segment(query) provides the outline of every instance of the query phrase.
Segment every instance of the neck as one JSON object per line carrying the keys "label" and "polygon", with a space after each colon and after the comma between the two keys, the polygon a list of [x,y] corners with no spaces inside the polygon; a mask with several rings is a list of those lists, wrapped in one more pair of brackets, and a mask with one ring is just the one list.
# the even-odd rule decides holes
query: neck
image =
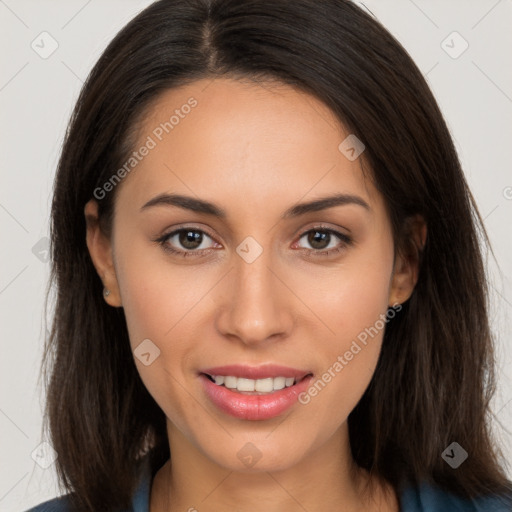
{"label": "neck", "polygon": [[351,456],[348,434],[348,426],[345,422],[330,439],[315,450],[303,455],[297,464],[273,470],[258,469],[258,463],[246,471],[236,471],[221,466],[200,451],[172,425],[168,423],[171,458],[155,475],[151,491],[150,512],[166,512],[189,511],[211,512],[230,509],[245,512],[254,510],[254,505],[267,512],[311,512],[327,510],[337,510],[348,512],[380,510],[394,512],[399,510],[397,498],[389,485],[382,481],[372,481],[374,494],[364,492],[369,481],[369,474],[355,464]]}

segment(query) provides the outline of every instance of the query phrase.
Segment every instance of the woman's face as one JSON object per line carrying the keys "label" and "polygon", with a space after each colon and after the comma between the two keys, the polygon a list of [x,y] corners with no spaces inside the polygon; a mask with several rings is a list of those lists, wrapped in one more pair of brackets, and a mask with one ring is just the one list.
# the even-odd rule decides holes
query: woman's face
{"label": "woman's face", "polygon": [[[89,233],[89,247],[97,268],[111,294],[105,299],[113,306],[123,306],[135,362],[144,384],[167,416],[172,451],[190,445],[212,462],[233,470],[249,470],[257,458],[257,470],[284,469],[313,454],[346,428],[346,420],[371,380],[379,356],[388,306],[406,300],[413,288],[412,270],[397,257],[395,273],[392,231],[383,200],[368,177],[364,179],[353,138],[338,147],[349,135],[319,100],[286,86],[264,86],[223,79],[199,81],[164,93],[145,116],[136,146],[137,164],[132,161],[117,193],[112,238],[101,243]],[[247,395],[213,383],[201,372],[228,364],[259,368],[271,364],[287,367],[309,377],[306,384],[263,395]],[[299,206],[338,194],[346,200],[318,209]],[[265,370],[260,376],[280,388],[286,370]],[[170,194],[189,197],[188,208],[171,203]],[[225,383],[250,386],[253,381],[226,379]],[[241,375],[258,376],[241,367]],[[214,207],[195,209],[204,202]],[[224,374],[234,376],[235,370],[227,369]]]}

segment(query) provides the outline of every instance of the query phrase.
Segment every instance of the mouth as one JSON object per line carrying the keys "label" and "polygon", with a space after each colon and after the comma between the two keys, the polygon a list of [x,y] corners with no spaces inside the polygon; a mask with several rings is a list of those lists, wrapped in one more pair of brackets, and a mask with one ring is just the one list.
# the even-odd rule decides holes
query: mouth
{"label": "mouth", "polygon": [[308,377],[312,376],[312,373],[306,373],[305,375],[294,377],[286,377],[282,375],[257,379],[253,379],[228,375],[217,375],[205,373],[200,373],[218,386],[226,388],[233,392],[248,395],[267,395],[286,388],[290,388],[301,382]]}
{"label": "mouth", "polygon": [[307,390],[313,379],[313,372],[309,370],[303,370],[275,364],[266,364],[256,367],[235,364],[201,369],[198,374],[205,396],[212,405],[220,412],[242,420],[269,420],[280,415],[297,404],[299,396]]}

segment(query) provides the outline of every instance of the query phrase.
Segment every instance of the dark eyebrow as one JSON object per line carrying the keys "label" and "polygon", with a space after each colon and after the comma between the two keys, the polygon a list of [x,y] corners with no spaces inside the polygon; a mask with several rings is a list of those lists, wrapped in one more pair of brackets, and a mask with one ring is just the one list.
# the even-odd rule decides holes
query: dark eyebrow
{"label": "dark eyebrow", "polygon": [[141,207],[141,211],[150,207],[159,205],[176,206],[185,209],[218,217],[224,219],[227,217],[226,212],[212,203],[191,197],[177,194],[167,194],[163,193],[155,197],[146,203]]}
{"label": "dark eyebrow", "polygon": [[[223,219],[227,217],[226,212],[221,208],[210,202],[183,195],[175,194],[166,194],[164,193],[157,196],[146,203],[141,207],[141,211],[150,207],[160,205],[175,206],[196,212],[214,216]],[[344,205],[353,204],[361,206],[370,212],[371,209],[367,202],[358,196],[347,194],[336,194],[296,205],[286,210],[282,217],[284,219],[296,217],[307,213],[319,211],[337,206]]]}
{"label": "dark eyebrow", "polygon": [[337,206],[353,204],[361,206],[367,210],[372,211],[369,205],[365,200],[358,196],[347,194],[336,194],[334,195],[321,198],[305,203],[301,203],[290,208],[283,214],[283,219],[294,217],[308,213],[319,211]]}

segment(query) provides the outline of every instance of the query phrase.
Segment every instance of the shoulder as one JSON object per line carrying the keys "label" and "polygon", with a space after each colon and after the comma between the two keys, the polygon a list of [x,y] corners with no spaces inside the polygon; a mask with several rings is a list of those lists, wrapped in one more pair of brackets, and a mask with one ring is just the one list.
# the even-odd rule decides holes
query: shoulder
{"label": "shoulder", "polygon": [[70,512],[71,510],[67,494],[64,496],[58,497],[44,502],[26,511],[27,512]]}
{"label": "shoulder", "polygon": [[[131,507],[127,510],[122,512],[148,512],[149,508],[149,500],[151,483],[154,475],[151,469],[149,455],[147,455],[137,462],[137,467],[139,475],[139,479],[137,487],[133,495]],[[44,502],[24,512],[74,512],[71,505],[70,494],[65,495]]]}
{"label": "shoulder", "polygon": [[433,484],[423,482],[416,487],[410,486],[405,489],[401,496],[401,512],[444,512],[448,510],[451,512],[512,512],[512,496],[506,497],[495,495],[491,495],[483,496],[469,500],[446,491]]}

